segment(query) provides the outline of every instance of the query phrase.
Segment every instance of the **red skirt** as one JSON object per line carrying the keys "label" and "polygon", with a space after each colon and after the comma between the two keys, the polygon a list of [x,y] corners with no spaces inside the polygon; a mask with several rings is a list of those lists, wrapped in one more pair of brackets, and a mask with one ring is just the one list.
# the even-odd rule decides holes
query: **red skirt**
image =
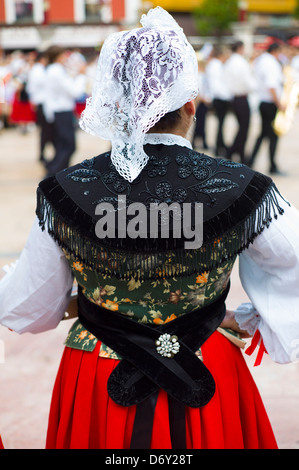
{"label": "red skirt", "polygon": [[[107,379],[119,361],[99,357],[100,342],[92,353],[69,348],[65,349],[54,387],[50,412],[46,448],[51,449],[129,449],[135,415],[136,407],[123,407],[114,403],[107,394]],[[277,448],[276,440],[259,393],[240,350],[217,331],[202,346],[203,361],[212,374],[216,384],[216,391],[210,402],[202,408],[186,408],[186,437],[188,449],[270,449]],[[162,389],[159,394],[155,412],[150,449],[171,449],[167,395]]]}
{"label": "red skirt", "polygon": [[32,123],[36,121],[36,113],[32,105],[29,101],[25,101],[23,102],[18,99],[17,95],[16,95],[13,101],[11,114],[10,117],[10,121],[13,123],[21,123],[25,124],[28,123]]}

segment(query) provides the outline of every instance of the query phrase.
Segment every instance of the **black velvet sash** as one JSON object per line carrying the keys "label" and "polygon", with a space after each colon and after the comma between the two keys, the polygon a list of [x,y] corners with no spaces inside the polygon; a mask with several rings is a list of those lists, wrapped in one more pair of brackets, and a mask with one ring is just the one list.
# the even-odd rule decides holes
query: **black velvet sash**
{"label": "black velvet sash", "polygon": [[[91,302],[83,295],[80,287],[78,294],[78,305],[79,319],[86,328],[100,340],[119,354],[123,358],[109,377],[107,387],[109,395],[115,402],[123,406],[139,405],[143,409],[153,409],[150,402],[160,388],[166,391],[172,404],[177,402],[179,406],[170,406],[170,411],[179,421],[183,420],[185,406],[196,407],[201,407],[207,404],[213,396],[215,391],[215,384],[211,373],[195,353],[207,339],[219,326],[225,315],[225,300],[229,290],[229,285],[224,293],[213,303],[205,307],[181,316],[175,320],[159,326],[142,324],[132,320],[116,312],[106,310]],[[160,355],[157,350],[156,341],[164,333],[177,336],[180,346],[179,352],[171,358]],[[179,417],[178,410],[183,410]]]}

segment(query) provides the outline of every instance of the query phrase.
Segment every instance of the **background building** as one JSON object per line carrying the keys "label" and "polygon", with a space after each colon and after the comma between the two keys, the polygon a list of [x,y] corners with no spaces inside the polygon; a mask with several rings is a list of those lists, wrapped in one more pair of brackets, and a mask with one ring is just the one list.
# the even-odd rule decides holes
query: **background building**
{"label": "background building", "polygon": [[129,25],[134,25],[138,20],[141,4],[140,0],[0,0],[0,47],[5,50],[18,48],[25,49],[44,49],[50,44],[58,44],[68,47],[93,47],[100,44],[112,32]]}
{"label": "background building", "polygon": [[[140,14],[158,5],[171,12],[189,37],[197,39],[200,35],[192,14],[195,8],[199,6],[203,0],[0,0],[0,46],[3,50],[24,49],[44,49],[50,44],[58,44],[67,47],[94,48],[101,44],[110,33],[125,28],[136,26],[139,22]],[[273,33],[284,38],[286,31],[290,36],[298,34],[298,25],[292,16],[298,0],[239,0],[239,21],[244,30],[250,31],[250,34],[269,35]]]}
{"label": "background building", "polygon": [[[249,22],[256,33],[267,34],[272,30],[284,31],[288,29],[297,29],[293,34],[298,34],[298,25],[292,16],[295,9],[298,4],[298,0],[239,0],[239,20],[242,22]],[[173,13],[176,18],[190,35],[197,33],[192,17],[192,12],[196,7],[200,6],[203,0],[154,0],[145,3],[150,4],[154,7],[159,5],[169,11]]]}

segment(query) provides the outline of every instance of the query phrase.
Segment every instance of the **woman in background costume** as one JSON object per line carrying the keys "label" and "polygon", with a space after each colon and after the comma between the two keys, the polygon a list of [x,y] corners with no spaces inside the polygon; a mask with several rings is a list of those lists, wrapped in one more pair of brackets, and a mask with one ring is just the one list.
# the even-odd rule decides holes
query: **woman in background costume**
{"label": "woman in background costume", "polygon": [[[276,362],[289,362],[292,357],[291,341],[298,336],[298,320],[294,312],[298,311],[298,213],[279,194],[271,179],[238,163],[214,158],[195,152],[185,137],[192,123],[195,111],[194,100],[197,94],[197,63],[195,53],[181,30],[169,14],[158,7],[142,17],[142,28],[114,34],[107,39],[101,51],[93,93],[82,116],[81,127],[92,134],[112,141],[112,151],[88,160],[40,182],[37,195],[37,218],[17,266],[0,284],[1,323],[21,333],[28,331],[36,333],[56,327],[72,304],[71,293],[74,278],[78,284],[78,296],[75,307],[78,317],[70,329],[53,392],[46,448],[155,449],[277,448],[276,441],[258,391],[239,348],[223,334],[228,327],[254,335],[254,339]],[[233,265],[239,254],[241,283],[253,303],[243,305],[233,314],[225,309]],[[182,207],[195,209],[197,203],[203,203],[203,243],[189,248],[194,220],[182,223]],[[174,204],[168,237],[163,236],[163,216],[154,235],[149,226],[151,204]],[[115,222],[106,238],[99,236],[108,228],[96,214],[96,207],[105,208]],[[17,282],[22,299],[10,295]],[[146,216],[137,223],[134,217],[146,207]],[[122,217],[128,212],[131,225],[124,225]]]}

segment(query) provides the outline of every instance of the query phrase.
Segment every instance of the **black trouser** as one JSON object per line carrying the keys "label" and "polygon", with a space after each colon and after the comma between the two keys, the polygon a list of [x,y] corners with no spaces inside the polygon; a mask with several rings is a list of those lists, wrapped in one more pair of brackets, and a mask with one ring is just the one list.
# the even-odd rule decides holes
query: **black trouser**
{"label": "black trouser", "polygon": [[253,165],[256,156],[259,150],[260,146],[262,142],[265,138],[269,139],[269,149],[270,167],[270,171],[276,171],[277,169],[275,162],[275,158],[278,139],[278,137],[273,128],[273,122],[275,118],[277,111],[277,106],[273,103],[261,102],[259,109],[261,117],[262,125],[261,133],[260,134],[256,141],[251,158],[250,165]]}
{"label": "black trouser", "polygon": [[206,140],[206,128],[205,130],[206,122],[206,116],[208,109],[207,105],[205,103],[201,102],[198,106],[196,112],[196,121],[193,138],[193,145],[194,147],[195,139],[199,136],[202,140],[202,145],[204,149],[207,149],[208,147]]}
{"label": "black trouser", "polygon": [[70,159],[76,148],[75,141],[75,133],[74,116],[72,111],[68,111],[66,112],[61,112],[55,113],[54,128],[54,136],[55,154],[54,158],[48,165],[48,176],[51,176],[69,166]]}
{"label": "black trouser", "polygon": [[228,152],[228,158],[231,158],[233,154],[239,154],[241,163],[245,163],[245,147],[247,139],[249,127],[250,119],[250,110],[248,102],[247,96],[235,96],[232,101],[232,107],[237,119],[239,127],[233,143]]}
{"label": "black trouser", "polygon": [[54,145],[54,125],[53,123],[49,123],[45,118],[42,105],[38,105],[36,109],[37,120],[37,124],[40,128],[40,157],[39,155],[40,160],[44,160],[44,153],[45,147],[47,143],[50,143]]}
{"label": "black trouser", "polygon": [[213,101],[213,106],[218,122],[218,126],[216,138],[216,150],[215,148],[216,155],[226,155],[227,151],[227,148],[224,142],[223,133],[223,127],[225,118],[229,108],[229,101],[216,98]]}

